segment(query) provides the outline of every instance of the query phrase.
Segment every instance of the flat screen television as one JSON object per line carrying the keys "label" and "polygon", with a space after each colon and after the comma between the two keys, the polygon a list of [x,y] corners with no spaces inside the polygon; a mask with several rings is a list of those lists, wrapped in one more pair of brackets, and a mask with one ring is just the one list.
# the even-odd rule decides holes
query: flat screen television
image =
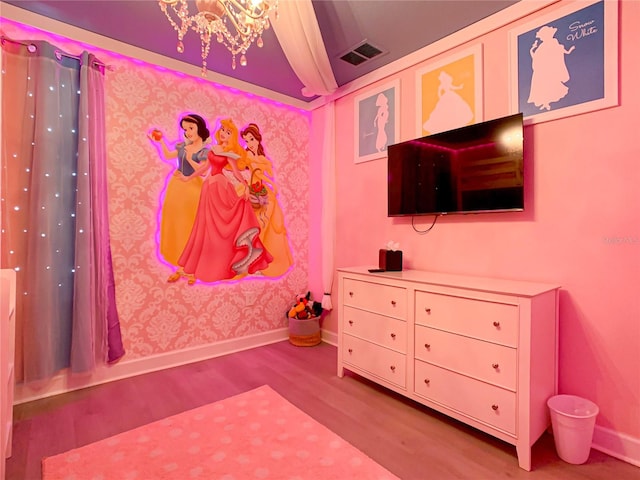
{"label": "flat screen television", "polygon": [[523,154],[523,114],[519,113],[508,116],[426,136],[388,146],[388,216],[434,215],[515,211],[524,211]]}

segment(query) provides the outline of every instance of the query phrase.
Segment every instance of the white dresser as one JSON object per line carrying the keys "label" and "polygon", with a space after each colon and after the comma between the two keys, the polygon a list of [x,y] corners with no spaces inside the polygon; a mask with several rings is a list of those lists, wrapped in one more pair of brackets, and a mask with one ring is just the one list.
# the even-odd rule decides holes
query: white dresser
{"label": "white dresser", "polygon": [[11,456],[12,439],[14,378],[15,334],[15,307],[16,285],[16,272],[11,269],[1,269],[0,274],[0,404],[0,453],[0,479],[5,480],[5,459]]}
{"label": "white dresser", "polygon": [[546,399],[557,393],[558,285],[494,279],[419,271],[369,273],[366,267],[339,268],[339,327],[338,376],[343,377],[344,368],[516,446],[519,464],[524,470],[531,470],[531,447],[550,424]]}

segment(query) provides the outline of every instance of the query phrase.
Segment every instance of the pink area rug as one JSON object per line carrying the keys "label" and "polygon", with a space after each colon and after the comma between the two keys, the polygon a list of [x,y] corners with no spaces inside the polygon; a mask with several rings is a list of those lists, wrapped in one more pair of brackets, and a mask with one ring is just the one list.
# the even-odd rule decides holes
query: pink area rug
{"label": "pink area rug", "polygon": [[211,404],[191,410],[43,460],[43,480],[147,480],[166,479],[187,480],[191,479],[222,480],[272,479],[284,480],[339,479],[398,479],[353,446],[291,404],[266,385],[254,390]]}

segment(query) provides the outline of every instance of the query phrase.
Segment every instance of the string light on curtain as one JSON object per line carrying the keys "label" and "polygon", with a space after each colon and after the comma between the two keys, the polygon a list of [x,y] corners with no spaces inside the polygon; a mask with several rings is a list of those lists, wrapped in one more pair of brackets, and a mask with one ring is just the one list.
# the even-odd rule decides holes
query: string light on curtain
{"label": "string light on curtain", "polygon": [[49,42],[40,40],[26,43],[2,36],[2,87],[2,118],[19,117],[21,122],[3,122],[0,139],[2,145],[0,199],[1,238],[0,243],[0,267],[15,269],[18,295],[16,301],[18,339],[16,379],[25,382],[49,379],[68,368],[72,373],[89,373],[101,364],[119,359],[124,353],[115,300],[115,291],[109,241],[106,170],[104,67],[93,54],[85,51],[78,55],[63,52]]}
{"label": "string light on curtain", "polygon": [[254,41],[259,48],[263,46],[262,34],[265,30],[270,28],[269,13],[273,12],[277,13],[278,0],[195,0],[198,13],[190,14],[187,0],[158,0],[159,6],[164,13],[178,35],[177,49],[180,54],[184,52],[183,38],[190,29],[198,33],[201,41],[202,75],[206,77],[207,67],[207,62],[212,36],[216,38],[217,42],[225,45],[232,55],[232,68],[236,69],[236,55],[240,54],[240,66],[246,66],[247,62],[246,53]]}

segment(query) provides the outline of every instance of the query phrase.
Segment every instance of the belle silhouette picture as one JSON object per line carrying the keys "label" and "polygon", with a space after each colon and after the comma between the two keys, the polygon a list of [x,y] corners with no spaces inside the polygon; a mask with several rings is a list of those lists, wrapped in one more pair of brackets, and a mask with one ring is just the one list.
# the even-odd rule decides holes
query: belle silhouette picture
{"label": "belle silhouette picture", "polygon": [[423,125],[423,130],[430,134],[441,132],[470,124],[474,117],[473,111],[469,102],[458,92],[464,89],[464,83],[454,84],[452,75],[443,70],[438,74],[437,102]]}
{"label": "belle silhouette picture", "polygon": [[421,99],[421,107],[419,120],[422,134],[429,135],[469,125],[479,120],[480,114],[478,110],[479,103],[477,98],[479,83],[478,53],[463,55],[459,58],[440,65],[427,71],[419,72],[419,84]]}
{"label": "belle silhouette picture", "polygon": [[186,280],[186,285],[193,285],[198,281],[206,283],[241,279],[248,276],[273,277],[282,276],[293,264],[283,213],[278,202],[276,182],[271,161],[266,155],[259,126],[252,122],[240,130],[229,117],[218,121],[214,132],[210,132],[205,119],[193,112],[179,117],[179,124],[184,138],[171,143],[162,131],[154,128],[147,135],[150,141],[156,145],[161,159],[168,167],[167,180],[160,202],[158,249],[159,257],[172,269],[165,281],[172,283]]}
{"label": "belle silhouette picture", "polygon": [[599,2],[520,34],[517,38],[518,64],[518,108],[526,117],[577,105],[604,98],[605,92],[605,39],[604,2]]}

